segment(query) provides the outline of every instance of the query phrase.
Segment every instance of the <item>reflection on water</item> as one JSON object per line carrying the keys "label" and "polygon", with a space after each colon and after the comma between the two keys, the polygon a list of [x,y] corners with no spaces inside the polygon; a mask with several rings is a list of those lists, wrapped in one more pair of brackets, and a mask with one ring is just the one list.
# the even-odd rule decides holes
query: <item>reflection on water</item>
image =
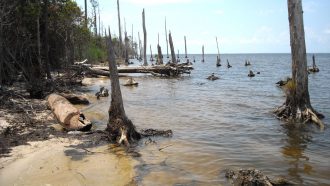
{"label": "reflection on water", "polygon": [[[216,55],[207,55],[205,63],[197,62],[193,65],[195,69],[190,76],[170,79],[157,78],[150,75],[134,75],[139,87],[122,87],[122,91],[126,113],[138,128],[148,128],[173,129],[174,135],[171,139],[155,138],[156,144],[146,144],[142,140],[136,150],[143,156],[137,158],[139,163],[135,168],[137,175],[136,179],[140,185],[211,185],[228,184],[222,173],[224,169],[247,168],[256,168],[271,176],[283,176],[301,185],[322,185],[330,184],[330,163],[328,155],[330,154],[330,130],[326,129],[322,134],[316,126],[293,128],[283,127],[281,121],[276,120],[271,112],[273,108],[283,103],[285,98],[281,90],[275,86],[276,81],[291,75],[291,56],[287,54],[234,54],[221,56],[230,61],[232,68],[215,67]],[[314,108],[326,116],[324,121],[327,125],[330,121],[330,85],[327,81],[330,77],[330,54],[317,54],[318,65],[321,70],[318,74],[311,74],[309,80],[311,100]],[[110,98],[95,99],[94,93],[102,86],[111,87],[107,78],[101,80],[93,79],[94,84],[85,88],[91,92],[90,97],[92,104],[84,109],[86,116],[96,122],[98,128],[103,129],[107,120],[107,112],[110,102]],[[220,80],[212,81],[205,80],[211,73],[220,76]],[[261,73],[252,78],[247,78],[250,69]],[[251,61],[251,66],[245,67],[243,62],[247,59]],[[127,79],[121,78],[121,84]],[[160,151],[161,147],[167,147]],[[196,59],[200,56],[195,55]]]}
{"label": "reflection on water", "polygon": [[285,145],[282,149],[283,156],[286,158],[290,167],[288,170],[288,173],[293,180],[291,181],[295,181],[297,184],[301,185],[304,183],[303,179],[299,173],[304,172],[302,173],[310,175],[314,169],[313,168],[309,163],[309,158],[304,152],[307,147],[308,143],[312,143],[312,137],[309,133],[307,128],[302,126],[292,126],[284,125],[284,129],[287,136],[285,140]]}

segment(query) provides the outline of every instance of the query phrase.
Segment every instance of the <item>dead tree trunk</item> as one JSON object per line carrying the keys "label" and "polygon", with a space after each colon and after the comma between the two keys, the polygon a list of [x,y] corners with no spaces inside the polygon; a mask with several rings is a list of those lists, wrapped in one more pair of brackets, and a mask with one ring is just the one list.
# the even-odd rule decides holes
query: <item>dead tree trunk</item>
{"label": "dead tree trunk", "polygon": [[301,0],[288,0],[288,10],[290,30],[290,38],[292,61],[292,81],[288,83],[285,88],[286,92],[286,102],[281,106],[275,110],[276,115],[281,119],[284,119],[290,121],[307,123],[305,122],[313,122],[319,125],[322,131],[324,127],[323,122],[319,118],[323,118],[324,116],[316,112],[311,106],[308,85],[307,60],[306,54],[305,37],[303,19],[302,3]]}
{"label": "dead tree trunk", "polygon": [[84,14],[85,22],[85,26],[86,30],[88,27],[87,14],[87,0],[84,1],[85,7],[85,16]]}
{"label": "dead tree trunk", "polygon": [[202,62],[205,62],[204,55],[204,44],[202,47]]}
{"label": "dead tree trunk", "polygon": [[166,20],[166,16],[165,19],[165,31],[166,39],[167,53],[167,58],[169,58],[168,45],[168,40],[167,33]]}
{"label": "dead tree trunk", "polygon": [[137,59],[142,60],[142,49],[141,46],[142,48],[141,44],[142,46],[141,42],[140,35],[138,31],[139,46],[139,58]]}
{"label": "dead tree trunk", "polygon": [[170,46],[171,54],[172,63],[177,63],[176,60],[176,56],[175,55],[173,43],[172,39],[171,32],[169,32],[169,42]]}
{"label": "dead tree trunk", "polygon": [[147,35],[145,23],[145,13],[143,8],[142,17],[143,26],[144,40],[144,46],[143,50],[144,60],[144,64],[142,65],[146,66],[148,65],[147,60],[146,54],[147,40]]}
{"label": "dead tree trunk", "polygon": [[134,125],[128,118],[125,113],[121,91],[119,81],[118,73],[115,58],[115,56],[112,44],[111,36],[110,34],[109,49],[109,65],[111,85],[111,104],[109,108],[109,118],[106,130],[109,134],[110,138],[120,144],[123,142],[127,146],[129,146],[130,142],[140,139],[141,137],[140,133],[137,132]]}
{"label": "dead tree trunk", "polygon": [[125,60],[125,65],[128,65],[129,64],[128,49],[129,51],[128,47],[129,48],[128,44],[129,40],[127,34],[126,27],[126,23],[124,20],[125,24],[125,34],[124,32],[125,36],[124,42],[125,44],[125,48],[124,52],[125,50],[124,54]]}
{"label": "dead tree trunk", "polygon": [[217,38],[216,36],[217,50],[218,53],[217,58],[217,66],[221,66],[221,61],[219,49],[218,44]]}
{"label": "dead tree trunk", "polygon": [[163,57],[160,45],[158,43],[157,47],[158,51],[158,64],[157,62],[158,65],[163,64]]}
{"label": "dead tree trunk", "polygon": [[154,61],[152,51],[151,44],[150,46],[150,54],[151,52],[150,60],[151,62]]}
{"label": "dead tree trunk", "polygon": [[48,8],[49,0],[45,0],[43,1],[44,3],[42,19],[44,21],[43,38],[43,45],[42,43],[44,50],[44,66],[46,71],[47,79],[52,79],[51,73],[50,72],[49,57],[49,53],[48,36]]}
{"label": "dead tree trunk", "polygon": [[187,53],[187,49],[186,40],[186,36],[184,36],[185,48],[185,58],[188,58]]}
{"label": "dead tree trunk", "polygon": [[117,0],[117,8],[118,20],[119,36],[119,55],[121,58],[123,54],[122,49],[122,37],[121,26],[120,11],[119,0]]}

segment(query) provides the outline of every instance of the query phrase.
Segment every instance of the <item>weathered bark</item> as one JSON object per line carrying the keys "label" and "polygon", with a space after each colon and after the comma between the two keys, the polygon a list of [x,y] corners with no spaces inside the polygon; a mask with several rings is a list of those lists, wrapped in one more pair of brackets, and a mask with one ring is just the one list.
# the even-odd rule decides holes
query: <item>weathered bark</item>
{"label": "weathered bark", "polygon": [[152,51],[151,44],[150,46],[150,50],[151,56],[150,57],[150,61],[154,61]]}
{"label": "weathered bark", "polygon": [[216,61],[217,65],[217,66],[221,66],[221,61],[219,49],[218,44],[217,38],[216,36],[217,50],[218,53],[217,58],[217,63]]}
{"label": "weathered bark", "polygon": [[163,57],[161,48],[159,44],[157,45],[158,53],[158,64],[157,62],[158,65],[163,64]]}
{"label": "weathered bark", "polygon": [[77,130],[86,131],[91,129],[92,125],[90,121],[86,119],[84,115],[67,100],[63,97],[59,95],[55,94],[50,94],[47,99],[48,105],[62,126],[68,130]]}
{"label": "weathered bark", "polygon": [[171,54],[172,63],[177,63],[176,60],[176,56],[175,55],[173,43],[172,39],[171,32],[169,32],[169,42],[170,46]]}
{"label": "weathered bark", "polygon": [[202,62],[205,62],[204,55],[204,44],[202,47]]}
{"label": "weathered bark", "polygon": [[290,38],[292,61],[292,81],[286,85],[286,95],[287,93],[286,101],[283,105],[275,110],[277,116],[282,119],[288,120],[305,123],[310,121],[315,123],[319,125],[322,130],[324,127],[324,123],[317,117],[324,117],[315,111],[311,106],[308,85],[307,60],[306,54],[305,37],[303,19],[302,3],[301,0],[288,0],[288,10],[290,30]]}
{"label": "weathered bark", "polygon": [[109,118],[106,130],[109,132],[109,135],[112,140],[116,140],[120,145],[123,141],[126,146],[129,146],[130,142],[140,139],[141,135],[135,129],[135,127],[131,121],[127,117],[124,109],[122,96],[120,88],[118,73],[115,58],[114,50],[112,44],[111,37],[110,35],[109,48],[109,65],[111,85],[111,104],[109,108]]}
{"label": "weathered bark", "polygon": [[118,20],[119,36],[119,55],[121,58],[123,54],[122,51],[122,37],[121,26],[120,11],[119,0],[117,0],[117,6]]}
{"label": "weathered bark", "polygon": [[187,49],[186,40],[186,36],[184,36],[185,50],[185,58],[188,58],[187,53]]}
{"label": "weathered bark", "polygon": [[142,45],[141,47],[141,41],[139,32],[138,32],[139,46],[139,55],[138,59],[141,60],[142,60],[142,47],[141,49]]}
{"label": "weathered bark", "polygon": [[167,33],[166,20],[166,16],[165,19],[165,30],[166,40],[167,54],[167,58],[169,58],[168,45],[168,40]]}
{"label": "weathered bark", "polygon": [[146,54],[147,40],[147,35],[145,23],[145,13],[143,8],[142,17],[143,26],[144,40],[144,46],[143,51],[144,49],[143,53],[144,57],[144,64],[142,65],[146,66],[148,65],[147,60]]}

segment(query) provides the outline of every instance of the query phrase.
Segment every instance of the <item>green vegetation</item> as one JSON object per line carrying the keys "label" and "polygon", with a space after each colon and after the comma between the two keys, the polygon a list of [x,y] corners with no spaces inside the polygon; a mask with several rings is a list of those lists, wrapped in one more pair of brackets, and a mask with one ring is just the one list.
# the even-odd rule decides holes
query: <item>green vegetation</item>
{"label": "green vegetation", "polygon": [[[2,0],[0,3],[0,51],[1,55],[0,62],[0,86],[7,85],[12,83],[17,80],[18,75],[22,74],[23,78],[27,83],[31,97],[39,98],[43,96],[43,90],[45,86],[43,82],[52,83],[51,71],[66,68],[73,64],[76,61],[81,61],[87,58],[90,63],[97,63],[102,61],[106,61],[108,53],[107,46],[108,38],[107,34],[97,30],[96,19],[97,14],[93,13],[93,18],[88,18],[86,24],[85,14],[78,6],[75,1],[71,0]],[[114,38],[114,43],[115,51],[117,56],[122,56],[122,51],[118,49],[119,44],[118,39]],[[129,49],[129,54],[132,54],[133,50]]]}

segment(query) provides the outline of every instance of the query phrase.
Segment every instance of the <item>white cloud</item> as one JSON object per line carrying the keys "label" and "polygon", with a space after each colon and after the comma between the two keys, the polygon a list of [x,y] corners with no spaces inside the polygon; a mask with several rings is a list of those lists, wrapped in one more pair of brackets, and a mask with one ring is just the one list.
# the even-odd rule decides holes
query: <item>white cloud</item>
{"label": "white cloud", "polygon": [[134,4],[145,5],[152,5],[169,4],[178,4],[185,3],[189,3],[193,0],[126,0],[129,1],[129,2]]}

